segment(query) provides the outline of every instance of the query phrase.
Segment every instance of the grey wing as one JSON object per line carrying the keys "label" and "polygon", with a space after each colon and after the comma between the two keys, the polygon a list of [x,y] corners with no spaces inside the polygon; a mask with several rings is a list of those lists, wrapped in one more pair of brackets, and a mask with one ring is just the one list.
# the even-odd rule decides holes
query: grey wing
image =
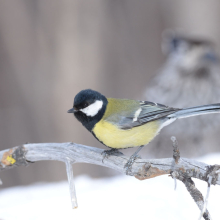
{"label": "grey wing", "polygon": [[140,108],[130,115],[126,117],[121,117],[120,121],[118,121],[117,125],[122,129],[127,130],[125,129],[130,129],[134,127],[140,126],[148,122],[159,119],[165,117],[170,114],[179,110],[181,109],[176,108],[172,108],[161,104],[145,101],[140,101]]}

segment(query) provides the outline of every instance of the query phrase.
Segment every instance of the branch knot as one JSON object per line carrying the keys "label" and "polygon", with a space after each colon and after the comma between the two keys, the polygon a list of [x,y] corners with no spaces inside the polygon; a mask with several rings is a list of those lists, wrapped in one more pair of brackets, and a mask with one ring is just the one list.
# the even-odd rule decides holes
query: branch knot
{"label": "branch knot", "polygon": [[212,165],[205,167],[207,168],[206,175],[206,181],[208,182],[210,175],[212,178],[211,184],[216,185],[217,182],[219,177],[220,171],[220,165]]}

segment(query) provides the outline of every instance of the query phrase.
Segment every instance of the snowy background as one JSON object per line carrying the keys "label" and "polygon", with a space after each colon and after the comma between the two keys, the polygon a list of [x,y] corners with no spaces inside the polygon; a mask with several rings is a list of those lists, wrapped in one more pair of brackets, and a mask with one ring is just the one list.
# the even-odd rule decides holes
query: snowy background
{"label": "snowy background", "polygon": [[[85,176],[76,177],[76,188],[78,203],[78,208],[73,210],[71,207],[68,185],[66,181],[53,183],[38,183],[33,185],[4,189],[0,191],[0,220],[36,220],[34,219],[47,220],[49,219],[54,220],[63,219],[67,220],[78,219],[76,220],[89,219],[143,219],[160,220],[164,219],[175,220],[193,220],[198,219],[200,213],[199,210],[182,183],[178,181],[176,190],[174,190],[174,181],[166,175],[148,180],[142,181],[123,175],[112,177],[113,178],[95,179]],[[220,219],[219,202],[220,190],[220,186],[211,186],[208,208],[213,219]],[[219,164],[220,158],[220,154],[212,154],[198,159],[209,164]],[[204,196],[206,195],[206,183],[195,179],[196,186],[200,189]]]}

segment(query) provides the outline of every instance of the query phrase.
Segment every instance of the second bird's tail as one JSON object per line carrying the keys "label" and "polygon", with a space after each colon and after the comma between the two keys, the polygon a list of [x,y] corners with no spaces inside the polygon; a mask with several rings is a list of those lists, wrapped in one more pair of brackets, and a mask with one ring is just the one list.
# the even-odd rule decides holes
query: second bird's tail
{"label": "second bird's tail", "polygon": [[218,104],[213,104],[200,106],[188,108],[182,109],[171,114],[166,117],[173,118],[184,118],[198,115],[214,113],[220,113],[220,103],[216,103]]}

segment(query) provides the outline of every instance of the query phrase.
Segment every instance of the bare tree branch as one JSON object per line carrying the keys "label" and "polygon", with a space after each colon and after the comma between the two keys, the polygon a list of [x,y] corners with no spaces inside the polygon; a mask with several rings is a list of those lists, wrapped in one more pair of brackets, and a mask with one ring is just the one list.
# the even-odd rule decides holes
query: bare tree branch
{"label": "bare tree branch", "polygon": [[[104,150],[93,147],[85,146],[80,144],[72,143],[33,143],[29,144],[25,144],[22,146],[18,146],[13,148],[0,151],[0,171],[9,169],[14,167],[23,165],[25,166],[33,162],[45,160],[56,160],[66,162],[67,157],[71,163],[89,163],[103,166],[111,168],[116,170],[122,173],[126,173],[125,172],[124,166],[129,158],[123,155],[112,155],[107,158],[106,157],[102,163],[103,156],[101,154]],[[178,162],[175,166],[175,170],[181,173],[186,177],[191,178],[191,177],[199,179],[208,182],[208,175],[212,173],[213,178],[211,183],[220,185],[220,176],[218,171],[220,171],[220,166],[218,165],[210,166],[207,164],[191,159],[184,158],[180,158]],[[138,159],[133,163],[131,175],[141,180],[152,178],[158,176],[165,174],[169,174],[172,170],[173,158],[164,158],[160,159]]]}
{"label": "bare tree branch", "polygon": [[[125,174],[127,170],[123,169],[129,158],[123,155],[112,155],[103,160],[102,149],[82,145],[74,143],[33,143],[31,144],[25,144],[22,146],[18,146],[13,148],[0,151],[0,171],[6,170],[18,166],[26,166],[33,162],[45,160],[58,160],[68,164],[68,178],[70,185],[70,189],[72,205],[73,207],[77,207],[77,203],[75,195],[72,172],[72,168],[71,164],[76,163],[89,163],[103,166],[111,168]],[[213,178],[210,184],[215,185],[215,184],[220,185],[220,166],[218,165],[211,166],[207,164],[191,159],[181,158],[176,140],[173,138],[173,143],[174,151],[173,158],[151,159],[137,159],[134,163],[130,175],[135,177],[140,180],[144,180],[166,174],[171,174],[171,176],[183,182],[200,209],[201,211],[204,204],[204,200],[202,195],[195,186],[191,178],[196,178],[208,182],[210,176]],[[211,219],[207,210],[203,215],[204,219]]]}
{"label": "bare tree branch", "polygon": [[[175,189],[176,187],[176,179],[177,179],[183,182],[187,189],[190,194],[201,211],[200,215],[199,220],[203,217],[205,220],[211,220],[211,217],[207,209],[206,210],[208,196],[208,192],[207,194],[205,203],[202,193],[196,188],[196,187],[194,183],[191,178],[185,177],[187,176],[182,175],[182,173],[175,169],[177,163],[178,165],[180,157],[180,152],[178,147],[178,143],[175,137],[171,137],[171,139],[173,143],[173,164],[172,168],[171,175],[174,179],[175,183]],[[209,190],[210,188],[210,183],[209,185]]]}
{"label": "bare tree branch", "polygon": [[201,211],[201,217],[202,215],[205,220],[211,220],[211,217],[207,209],[206,208],[206,203],[204,203],[204,199],[202,194],[196,187],[194,183],[191,178],[185,176],[181,173],[177,171],[173,171],[175,172],[171,172],[171,176],[176,180],[177,179],[183,182],[187,189],[187,190],[190,194],[197,205]]}

